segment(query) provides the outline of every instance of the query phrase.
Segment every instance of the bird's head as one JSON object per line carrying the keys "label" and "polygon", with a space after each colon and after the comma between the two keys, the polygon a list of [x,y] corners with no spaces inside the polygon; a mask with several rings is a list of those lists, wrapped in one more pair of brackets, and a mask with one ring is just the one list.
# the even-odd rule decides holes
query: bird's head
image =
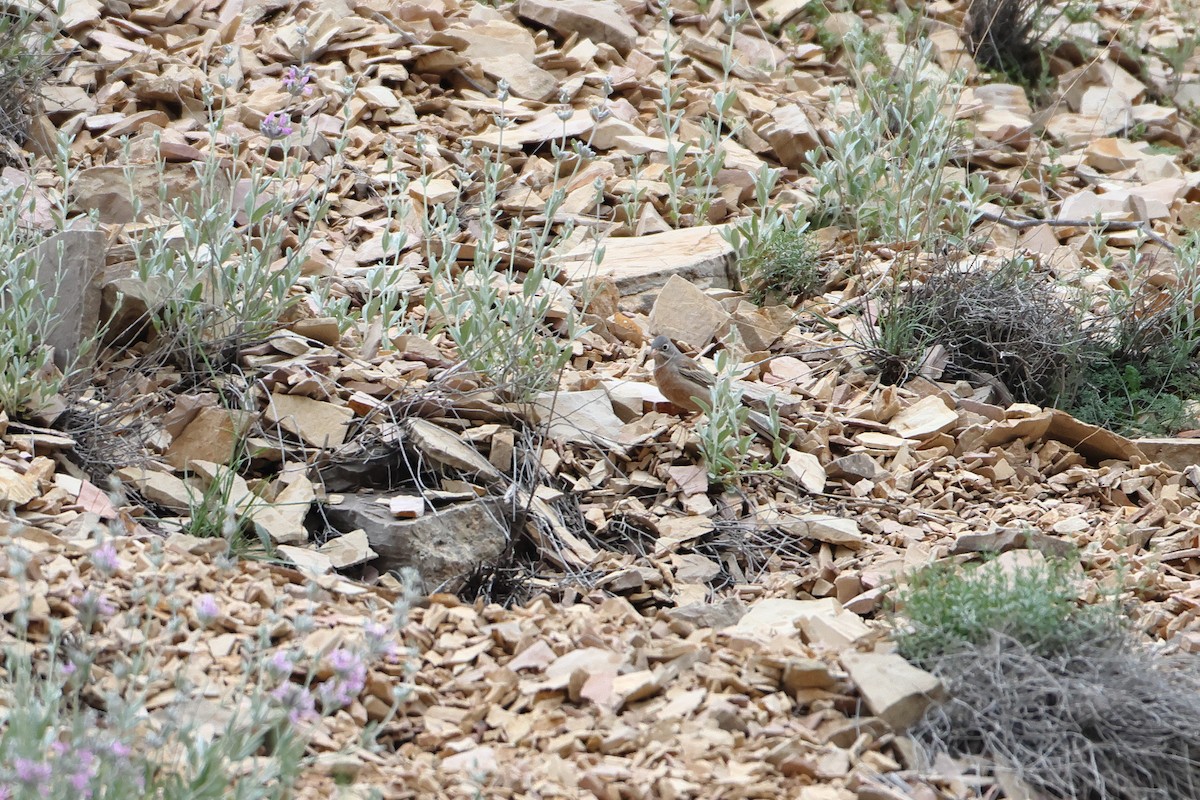
{"label": "bird's head", "polygon": [[668,337],[660,334],[653,339],[651,343],[651,352],[656,363],[661,365],[680,352],[678,350]]}

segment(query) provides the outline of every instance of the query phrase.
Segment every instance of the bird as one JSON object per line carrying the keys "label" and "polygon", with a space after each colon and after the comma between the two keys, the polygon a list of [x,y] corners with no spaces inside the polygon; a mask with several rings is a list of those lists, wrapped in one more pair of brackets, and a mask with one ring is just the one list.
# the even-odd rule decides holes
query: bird
{"label": "bird", "polygon": [[668,336],[660,334],[651,341],[651,350],[655,365],[653,373],[654,380],[663,396],[675,405],[693,412],[702,412],[701,406],[696,402],[697,398],[711,404],[711,391],[716,379],[697,362],[680,351]]}
{"label": "bird", "polygon": [[[651,351],[655,364],[653,375],[655,383],[662,395],[673,404],[691,412],[704,412],[697,399],[712,404],[712,389],[716,381],[714,376],[693,359],[684,354],[666,335],[659,334],[651,341]],[[787,426],[781,428],[766,415],[750,409],[745,419],[746,423],[757,433],[772,442],[785,434],[788,441],[795,440],[796,434]],[[744,396],[741,404],[747,405]]]}

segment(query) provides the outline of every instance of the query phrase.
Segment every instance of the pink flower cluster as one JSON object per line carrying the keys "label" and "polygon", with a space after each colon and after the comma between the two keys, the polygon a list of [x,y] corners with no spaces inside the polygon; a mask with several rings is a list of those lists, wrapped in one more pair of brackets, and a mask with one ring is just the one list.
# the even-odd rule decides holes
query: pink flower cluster
{"label": "pink flower cluster", "polygon": [[270,139],[282,139],[292,134],[293,129],[289,115],[283,111],[276,111],[267,115],[260,124],[260,131]]}
{"label": "pink flower cluster", "polygon": [[334,672],[334,676],[321,685],[319,692],[326,710],[335,710],[349,705],[364,688],[367,671],[366,665],[358,654],[348,649],[341,648],[332,652],[328,658],[329,665]]}
{"label": "pink flower cluster", "polygon": [[294,97],[311,95],[314,87],[309,83],[316,77],[310,66],[305,65],[301,67],[291,66],[286,69],[282,79],[282,83],[285,90]]}

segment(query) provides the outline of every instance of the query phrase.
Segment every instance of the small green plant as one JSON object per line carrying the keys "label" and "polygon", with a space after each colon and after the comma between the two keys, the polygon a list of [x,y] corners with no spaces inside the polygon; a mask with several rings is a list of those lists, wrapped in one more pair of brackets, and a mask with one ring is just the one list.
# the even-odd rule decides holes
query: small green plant
{"label": "small green plant", "polygon": [[[456,175],[460,198],[448,203],[429,204],[422,217],[424,250],[432,283],[426,301],[434,329],[445,329],[466,365],[489,381],[506,399],[524,403],[557,386],[559,374],[571,356],[571,341],[587,329],[579,323],[572,298],[553,280],[548,260],[555,244],[569,238],[575,228],[570,221],[555,232],[552,225],[566,197],[565,189],[583,163],[595,156],[586,143],[575,141],[569,145],[566,133],[550,147],[559,170],[537,225],[518,219],[505,221],[498,194],[506,179],[502,158],[503,132],[511,122],[501,113],[494,117],[501,138],[498,149],[466,150]],[[467,267],[460,266],[460,216],[468,205],[478,211]],[[508,98],[508,86],[501,80],[497,96],[502,104]],[[564,123],[572,114],[565,105],[557,114]],[[604,250],[598,246],[593,257],[599,262]],[[418,150],[426,145],[423,137],[418,137]],[[422,175],[417,181],[427,182],[430,176]],[[593,117],[603,117],[601,109]]]}
{"label": "small green plant", "polygon": [[1114,605],[1081,605],[1074,562],[1053,560],[1041,565],[1007,572],[995,561],[973,567],[948,564],[932,565],[911,575],[897,602],[900,616],[894,633],[901,655],[919,665],[930,666],[945,654],[983,646],[997,634],[1009,637],[1038,653],[1051,654],[1064,652],[1082,641],[1090,640],[1101,633],[1117,633],[1120,616]]}
{"label": "small green plant", "polygon": [[1200,318],[1196,309],[1200,298],[1200,234],[1193,233],[1177,250],[1173,280],[1151,282],[1136,250],[1132,257],[1125,280],[1109,291],[1107,314],[1092,328],[1095,354],[1088,367],[1087,377],[1070,408],[1080,419],[1130,435],[1168,435],[1197,424],[1190,402],[1200,396]]}
{"label": "small green plant", "polygon": [[[269,147],[282,147],[282,161],[273,171],[259,161],[245,178],[233,172],[244,144],[231,138],[229,158],[210,150],[198,168],[193,196],[168,200],[166,180],[162,181],[157,207],[165,211],[171,224],[157,226],[135,245],[137,276],[151,294],[148,313],[158,349],[193,381],[227,371],[235,363],[239,349],[264,337],[277,327],[280,318],[299,297],[290,290],[298,280],[312,234],[329,207],[324,189],[304,183],[302,158],[293,153],[291,113],[282,109],[267,116],[260,127]],[[205,100],[209,112],[208,133],[210,142],[221,142],[225,111],[215,108],[213,88],[205,86]],[[307,88],[298,75],[284,74],[284,89],[302,92]],[[134,215],[141,216],[142,204],[135,198]],[[246,190],[242,200],[234,189],[239,183]],[[160,174],[167,166],[161,157],[156,164]]]}
{"label": "small green plant", "polygon": [[480,192],[483,198],[479,240],[474,246],[471,266],[458,273],[456,264],[459,245],[445,238],[453,230],[452,213],[444,206],[432,208],[426,218],[426,240],[433,286],[426,304],[439,314],[451,339],[470,368],[490,379],[493,384],[516,402],[527,401],[558,384],[558,374],[569,358],[571,347],[554,334],[551,317],[560,306],[568,340],[574,336],[575,316],[563,302],[556,303],[557,284],[550,280],[540,258],[524,273],[513,263],[505,261],[514,257],[521,225],[514,224],[503,241],[496,196],[500,180],[500,163],[487,148],[481,154]]}
{"label": "small green plant", "polygon": [[802,300],[812,296],[821,288],[821,276],[817,247],[808,233],[806,223],[779,226],[766,234],[765,238],[748,238],[751,243],[749,253],[740,260],[739,266],[743,274],[743,284],[748,286],[751,299],[757,303],[762,303],[770,296],[795,297]]}
{"label": "small green plant", "polygon": [[[0,794],[12,800],[76,800],[80,798],[160,798],[164,800],[283,800],[294,795],[295,781],[314,763],[305,746],[324,718],[352,705],[365,690],[369,666],[385,661],[399,663],[402,654],[396,642],[412,598],[398,601],[386,622],[368,619],[360,636],[339,634],[337,642],[312,655],[272,635],[283,618],[275,611],[237,645],[243,657],[242,673],[231,675],[234,684],[206,683],[205,673],[179,670],[172,642],[220,625],[225,600],[209,593],[181,599],[174,569],[154,570],[131,581],[119,574],[130,555],[121,540],[107,539],[86,555],[62,555],[90,562],[80,573],[85,581],[60,601],[74,610],[32,623],[34,591],[21,589],[22,605],[5,621],[0,660]],[[29,552],[14,546],[6,551],[11,575],[22,588],[29,580]],[[167,562],[162,547],[139,548],[137,556],[161,568]],[[311,630],[313,622],[298,618],[293,622],[301,636]],[[121,647],[98,631],[121,631]],[[404,699],[403,689],[395,692],[392,714]],[[371,746],[371,728],[363,741]]]}
{"label": "small green plant", "polygon": [[53,364],[52,353],[46,342],[55,321],[56,298],[40,280],[36,238],[24,230],[20,219],[23,212],[30,210],[31,199],[26,201],[22,190],[7,185],[0,192],[0,409],[14,418],[42,407],[58,390],[63,380]]}
{"label": "small green plant", "polygon": [[700,442],[700,450],[711,482],[719,484],[739,480],[747,467],[755,437],[747,428],[750,411],[742,402],[743,391],[735,384],[736,365],[725,350],[717,352],[714,360],[717,374],[710,398],[695,398],[706,416],[695,426]]}
{"label": "small green plant", "polygon": [[[14,418],[26,416],[43,408],[75,373],[77,366],[90,352],[104,330],[84,331],[73,353],[58,353],[59,369],[55,364],[55,356],[49,344],[53,334],[63,322],[58,296],[60,285],[67,277],[54,269],[63,262],[63,250],[53,254],[46,245],[48,237],[27,223],[35,213],[35,197],[28,191],[29,185],[0,184],[0,411]],[[67,227],[65,201],[71,181],[77,171],[68,166],[70,139],[61,135],[57,141],[56,166],[63,183],[62,201],[53,211],[53,234]]]}
{"label": "small green plant", "polygon": [[1195,755],[1200,743],[1200,664],[1194,656],[1169,658],[1139,644],[1115,600],[1087,606],[1078,601],[1080,573],[1074,560],[1014,567],[993,561],[970,569],[943,563],[915,573],[901,597],[902,620],[896,631],[900,653],[941,678],[950,700],[932,707],[908,733],[930,759],[935,753],[985,758],[1013,773],[1040,796],[1070,798],[1148,798],[1171,800],[1193,796],[1200,774]]}
{"label": "small green plant", "polygon": [[[863,351],[878,370],[880,380],[887,384],[901,384],[907,381],[919,368],[928,350],[935,342],[935,329],[929,306],[912,302],[915,289],[910,282],[900,283],[893,281],[870,299],[854,330],[849,335],[850,342]],[[832,330],[841,331],[836,322],[817,314],[818,320]]]}
{"label": "small green plant", "polygon": [[[856,230],[860,242],[935,242],[949,234],[965,239],[986,193],[986,182],[979,179],[958,179],[947,168],[962,142],[962,129],[951,113],[961,91],[958,81],[948,80],[933,65],[933,44],[926,39],[909,46],[899,64],[888,66],[872,36],[853,30],[843,40],[859,90],[849,104],[842,129],[831,133],[824,148],[808,153],[808,169],[818,182],[813,225],[837,225]],[[832,108],[844,105],[842,86],[830,93]]]}
{"label": "small green plant", "polygon": [[40,86],[50,71],[50,56],[58,25],[41,23],[32,8],[14,4],[0,14],[0,136],[21,144],[27,135],[31,114]]}

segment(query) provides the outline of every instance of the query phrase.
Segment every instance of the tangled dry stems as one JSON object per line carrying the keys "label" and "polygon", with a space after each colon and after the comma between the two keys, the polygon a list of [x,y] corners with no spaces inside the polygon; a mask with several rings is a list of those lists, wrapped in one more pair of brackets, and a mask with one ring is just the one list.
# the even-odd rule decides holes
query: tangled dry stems
{"label": "tangled dry stems", "polygon": [[928,753],[945,751],[955,755],[982,755],[1014,771],[1025,783],[1048,797],[1078,800],[1189,800],[1200,795],[1200,666],[1189,657],[1161,658],[1122,639],[1100,638],[1058,654],[1037,653],[1009,636],[996,635],[985,645],[958,649],[937,656],[928,666],[946,682],[953,700],[932,710],[911,733]]}
{"label": "tangled dry stems", "polygon": [[914,289],[910,302],[922,309],[936,339],[948,352],[951,362],[969,380],[990,376],[999,380],[1017,400],[1050,406],[1071,397],[1085,373],[1091,346],[1078,309],[1056,293],[1049,280],[1028,269],[1027,263],[1017,258],[1003,263],[998,268],[963,271],[947,265],[937,268],[925,283]]}
{"label": "tangled dry stems", "polygon": [[1045,16],[1053,4],[1045,0],[970,0],[965,30],[975,58],[981,65],[1032,85],[1044,74],[1041,52],[1045,46],[1042,39],[1046,26]]}

